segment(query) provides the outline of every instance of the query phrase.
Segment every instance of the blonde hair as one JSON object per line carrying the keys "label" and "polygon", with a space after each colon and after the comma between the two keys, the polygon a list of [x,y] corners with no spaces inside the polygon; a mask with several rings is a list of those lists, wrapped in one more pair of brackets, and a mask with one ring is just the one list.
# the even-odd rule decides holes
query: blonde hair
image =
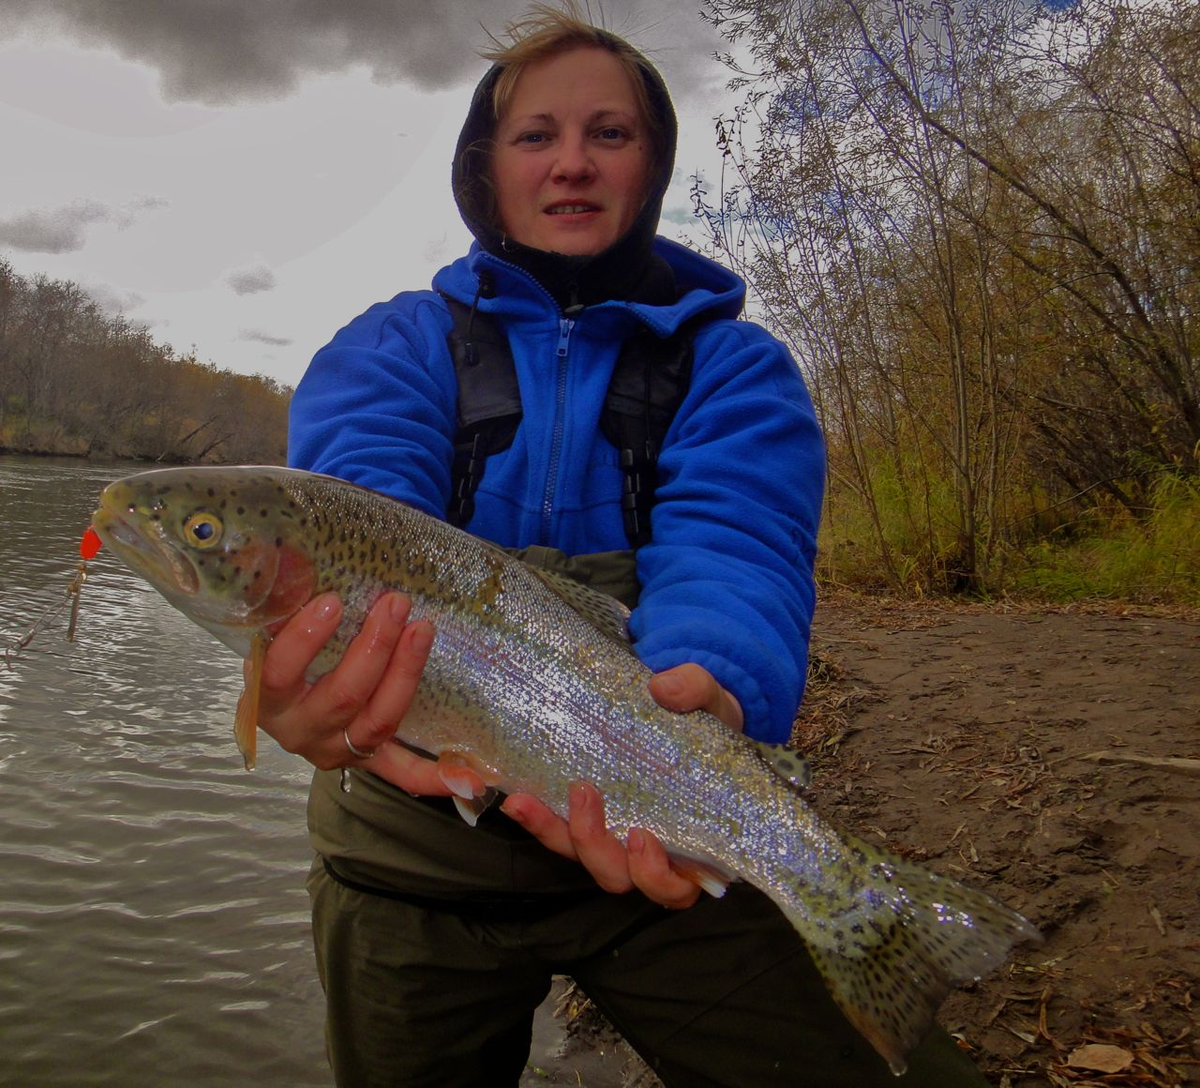
{"label": "blonde hair", "polygon": [[527,14],[507,25],[505,35],[506,41],[488,33],[494,47],[480,51],[480,55],[501,69],[492,91],[494,121],[499,121],[510,102],[517,80],[529,65],[576,48],[600,48],[613,55],[629,75],[639,112],[647,128],[655,162],[661,161],[665,150],[662,145],[665,137],[661,118],[650,102],[647,82],[662,83],[651,62],[626,40],[586,19],[576,0],[561,0],[561,8],[536,3]]}

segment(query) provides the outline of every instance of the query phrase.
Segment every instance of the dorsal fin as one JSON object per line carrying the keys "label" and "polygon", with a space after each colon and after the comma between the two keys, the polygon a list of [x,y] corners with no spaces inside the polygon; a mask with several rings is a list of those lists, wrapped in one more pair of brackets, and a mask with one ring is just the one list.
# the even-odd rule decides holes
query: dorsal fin
{"label": "dorsal fin", "polygon": [[615,598],[587,587],[568,576],[534,566],[530,564],[525,564],[528,570],[536,576],[561,599],[592,624],[600,633],[626,647],[631,644],[627,626],[630,610]]}
{"label": "dorsal fin", "polygon": [[773,744],[762,742],[755,742],[756,750],[759,756],[771,770],[801,792],[808,787],[811,781],[811,767],[808,760],[798,752],[781,744]]}

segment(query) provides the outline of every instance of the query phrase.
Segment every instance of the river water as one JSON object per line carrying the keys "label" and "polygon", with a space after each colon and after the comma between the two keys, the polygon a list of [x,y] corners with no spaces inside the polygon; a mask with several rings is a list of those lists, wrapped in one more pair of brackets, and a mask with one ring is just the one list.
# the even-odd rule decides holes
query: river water
{"label": "river water", "polygon": [[[310,950],[305,874],[310,860],[304,816],[308,766],[262,737],[257,771],[245,773],[230,733],[241,673],[237,658],[104,552],[90,565],[74,644],[65,642],[66,612],[0,670],[0,1085],[189,1088],[211,1085],[329,1086],[321,1039],[322,1001]],[[21,636],[41,613],[61,599],[78,561],[78,543],[102,485],[140,466],[0,456],[0,649]]]}
{"label": "river water", "polygon": [[[304,824],[309,767],[260,733],[256,771],[246,773],[231,734],[241,672],[238,657],[181,614],[103,549],[89,565],[74,642],[66,642],[67,608],[16,653],[11,649],[39,618],[62,603],[79,561],[79,543],[103,485],[146,465],[0,456],[0,656],[0,741],[0,1088],[230,1088],[330,1088],[322,1041],[323,1002],[311,950],[306,874],[312,857]],[[535,1017],[532,1056],[521,1085],[564,1084],[610,1088],[622,1083],[622,1057],[611,1049],[567,1045],[552,994]]]}

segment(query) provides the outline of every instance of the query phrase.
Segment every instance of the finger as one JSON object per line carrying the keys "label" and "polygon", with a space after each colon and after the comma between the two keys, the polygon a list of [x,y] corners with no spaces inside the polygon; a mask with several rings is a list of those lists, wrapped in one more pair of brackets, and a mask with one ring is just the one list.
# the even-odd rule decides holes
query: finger
{"label": "finger", "polygon": [[530,794],[511,794],[501,805],[501,811],[516,821],[547,848],[571,860],[578,860],[567,822]]}
{"label": "finger", "polygon": [[570,789],[570,812],[568,827],[576,855],[602,888],[609,892],[622,893],[631,890],[634,884],[630,878],[625,847],[606,827],[602,796],[596,788],[587,783],[576,783]]}
{"label": "finger", "polygon": [[437,762],[397,743],[383,741],[370,760],[361,763],[361,769],[369,771],[415,796],[448,796],[452,793],[439,776]]}
{"label": "finger", "polygon": [[404,716],[408,712],[419,685],[433,643],[434,629],[428,621],[420,620],[407,625],[403,630],[380,678],[363,711],[359,713],[349,728],[352,739],[357,747],[366,750],[376,749],[391,739]]}
{"label": "finger", "polygon": [[[312,717],[322,719],[339,730],[354,720],[364,708],[377,687],[400,640],[410,608],[409,598],[397,593],[387,593],[371,608],[358,634],[354,637],[337,667],[319,679],[306,698],[306,710]],[[362,738],[356,735],[351,738],[358,747],[366,749]]]}
{"label": "finger", "polygon": [[682,713],[698,710],[705,710],[739,732],[743,729],[744,722],[741,707],[736,698],[719,684],[711,673],[695,663],[687,663],[654,675],[649,682],[649,690],[657,702],[666,709]]}
{"label": "finger", "polygon": [[683,909],[694,904],[699,896],[700,890],[695,883],[672,870],[666,850],[654,835],[641,829],[632,829],[628,837],[627,863],[630,877],[634,885],[649,899],[671,909]]}
{"label": "finger", "polygon": [[342,605],[336,593],[325,593],[310,601],[280,629],[273,639],[263,662],[261,684],[261,699],[268,705],[279,701],[303,686],[305,673],[318,653],[335,631],[342,616]]}

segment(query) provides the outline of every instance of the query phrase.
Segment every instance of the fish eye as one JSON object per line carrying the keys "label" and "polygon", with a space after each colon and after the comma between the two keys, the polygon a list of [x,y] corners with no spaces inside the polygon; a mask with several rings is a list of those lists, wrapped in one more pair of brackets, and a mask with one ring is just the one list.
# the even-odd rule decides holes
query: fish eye
{"label": "fish eye", "polygon": [[210,513],[199,513],[193,515],[186,520],[183,527],[183,534],[187,542],[198,549],[205,550],[215,547],[219,543],[223,529],[223,524],[218,517]]}

